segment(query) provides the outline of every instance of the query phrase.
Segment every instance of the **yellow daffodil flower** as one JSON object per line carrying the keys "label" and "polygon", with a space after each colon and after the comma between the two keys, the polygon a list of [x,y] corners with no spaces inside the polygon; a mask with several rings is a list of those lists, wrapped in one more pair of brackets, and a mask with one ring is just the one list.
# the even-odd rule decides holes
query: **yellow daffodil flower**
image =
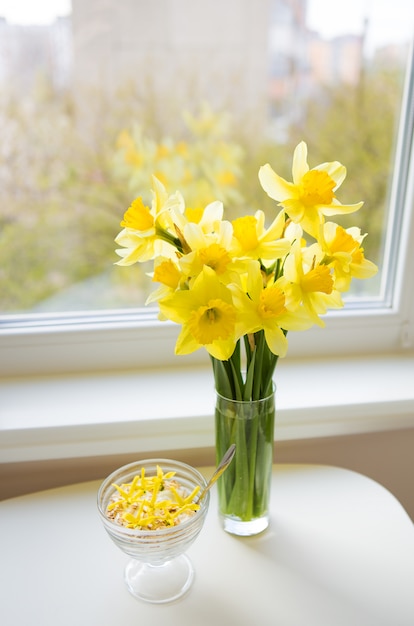
{"label": "yellow daffodil flower", "polygon": [[154,244],[156,240],[156,234],[154,218],[149,207],[145,205],[140,197],[134,200],[124,215],[124,218],[120,225],[125,227],[118,235],[114,241],[122,247],[115,252],[122,258],[116,264],[126,266],[131,265],[139,261],[146,261],[153,258],[154,254]]}
{"label": "yellow daffodil flower", "polygon": [[314,323],[322,327],[326,324],[318,316],[325,314],[328,308],[342,308],[343,304],[339,291],[334,288],[334,280],[330,268],[321,262],[323,255],[322,251],[318,248],[318,256],[315,251],[313,258],[308,260],[307,254],[303,255],[300,242],[296,241],[292,246],[292,251],[287,257],[284,263],[283,275],[278,282],[286,294],[287,305],[291,311],[299,310],[302,305]]}
{"label": "yellow daffodil flower", "polygon": [[153,176],[152,202],[151,207],[146,206],[141,197],[136,198],[125,213],[121,224],[124,228],[118,235],[114,241],[122,247],[115,252],[122,258],[116,264],[126,266],[131,265],[137,262],[144,262],[162,254],[168,256],[169,248],[172,255],[174,251],[170,243],[176,235],[174,228],[174,216],[184,211],[184,202],[179,191],[169,197],[164,186],[157,178]]}
{"label": "yellow daffodil flower", "polygon": [[233,229],[230,222],[218,219],[222,214],[222,203],[213,203],[206,207],[204,214],[199,223],[187,223],[184,227],[184,238],[191,251],[179,259],[179,264],[183,273],[190,278],[198,276],[204,267],[210,267],[220,278],[221,282],[226,284],[234,281],[238,282],[240,273],[245,271],[245,264],[243,260],[236,259],[231,255],[233,233]]}
{"label": "yellow daffodil flower", "polygon": [[324,221],[324,216],[353,213],[362,206],[364,202],[348,205],[341,204],[337,199],[335,193],[342,183],[346,176],[346,168],[338,161],[321,164],[310,170],[307,160],[307,146],[305,142],[301,142],[294,151],[292,171],[293,182],[289,182],[275,173],[269,164],[262,166],[259,171],[259,179],[262,187],[270,197],[279,203],[293,222],[300,223],[304,230],[316,238],[318,237],[319,227]]}
{"label": "yellow daffodil flower", "polygon": [[[201,229],[202,233],[207,234],[217,233],[222,230],[221,226],[224,212],[223,203],[218,201],[210,202],[204,209],[185,208],[183,212],[180,211],[176,212],[174,217],[175,223],[181,231],[185,234],[185,230],[188,225],[196,225],[199,227],[194,230],[197,232]],[[189,226],[189,230],[191,231],[192,226]]]}
{"label": "yellow daffodil flower", "polygon": [[352,278],[365,279],[372,277],[377,273],[378,269],[374,263],[365,258],[362,243],[366,235],[361,235],[360,229],[356,227],[346,229],[332,222],[327,222],[322,229],[320,240],[320,244],[326,256],[324,262],[334,269],[335,281],[335,288],[342,292],[347,291],[351,285]]}
{"label": "yellow daffodil flower", "polygon": [[185,207],[184,200],[180,192],[177,191],[169,196],[164,185],[157,177],[153,176],[152,199],[152,205],[151,209],[155,222],[158,233],[162,236],[164,232],[169,232],[175,235],[174,225],[178,216],[184,213]]}
{"label": "yellow daffodil flower", "polygon": [[260,259],[273,261],[286,255],[290,248],[290,241],[283,237],[285,222],[284,214],[281,212],[267,230],[265,227],[265,217],[264,212],[259,210],[252,216],[248,215],[237,218],[232,223],[234,236],[232,250],[233,254],[241,258]]}
{"label": "yellow daffodil flower", "polygon": [[285,305],[285,294],[280,287],[279,281],[273,283],[264,281],[259,263],[251,261],[244,288],[234,284],[229,287],[233,294],[233,300],[238,310],[243,311],[237,320],[236,334],[240,336],[264,330],[266,342],[269,348],[273,353],[282,357],[286,355],[288,344],[284,330],[303,330],[310,327],[313,323],[310,317],[304,311],[289,312]]}
{"label": "yellow daffodil flower", "polygon": [[164,257],[161,256],[154,260],[154,272],[149,274],[152,278],[152,281],[160,283],[159,287],[149,295],[146,301],[146,305],[160,300],[166,297],[171,293],[178,289],[181,285],[185,283],[185,278],[181,272],[178,264],[173,259]]}
{"label": "yellow daffodil flower", "polygon": [[215,272],[208,267],[204,267],[189,289],[177,291],[159,302],[160,311],[164,317],[182,325],[182,329],[178,337],[175,350],[176,354],[189,354],[203,346],[213,357],[222,360],[228,360],[233,353],[236,343],[235,331],[237,312],[232,300],[231,292],[218,279]]}
{"label": "yellow daffodil flower", "polygon": [[153,278],[153,282],[159,282],[163,284],[169,288],[174,290],[177,289],[181,278],[181,273],[178,266],[170,259],[162,259],[161,257],[155,265],[155,268]]}

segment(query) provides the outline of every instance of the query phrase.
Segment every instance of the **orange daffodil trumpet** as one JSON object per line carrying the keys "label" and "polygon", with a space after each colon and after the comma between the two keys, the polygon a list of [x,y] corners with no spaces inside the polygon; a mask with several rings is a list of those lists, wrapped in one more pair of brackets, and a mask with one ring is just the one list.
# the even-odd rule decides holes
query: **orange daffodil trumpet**
{"label": "orange daffodil trumpet", "polygon": [[[222,202],[214,201],[196,211],[186,208],[185,200],[178,190],[169,195],[159,179],[153,175],[152,201],[148,207],[140,196],[132,202],[121,223],[123,229],[116,238],[120,266],[154,260],[152,280],[159,284],[146,301],[159,303],[160,319],[168,319],[182,326],[176,345],[176,354],[188,354],[202,347],[211,355],[217,391],[231,392],[236,399],[256,399],[268,396],[277,359],[286,355],[288,347],[287,332],[307,329],[315,324],[324,326],[322,317],[329,309],[343,307],[342,293],[348,290],[353,279],[370,279],[377,271],[375,264],[365,258],[362,244],[365,237],[357,227],[345,228],[324,218],[358,211],[364,203],[341,204],[334,194],[346,177],[346,168],[337,161],[324,163],[310,170],[307,160],[307,145],[302,141],[294,151],[291,183],[277,175],[268,163],[259,169],[259,178],[262,188],[280,207],[269,226],[265,227],[265,214],[259,210],[253,215],[244,215],[230,222],[225,220]],[[246,357],[246,383],[242,381],[240,351],[244,341]]]}

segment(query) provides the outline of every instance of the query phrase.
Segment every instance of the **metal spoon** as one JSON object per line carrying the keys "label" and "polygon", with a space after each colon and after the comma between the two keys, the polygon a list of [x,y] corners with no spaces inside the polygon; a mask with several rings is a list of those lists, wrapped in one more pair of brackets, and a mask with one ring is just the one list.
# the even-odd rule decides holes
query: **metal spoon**
{"label": "metal spoon", "polygon": [[221,460],[206,486],[198,497],[194,501],[197,503],[201,501],[211,487],[227,468],[230,464],[234,456],[236,449],[236,445],[232,444],[228,449]]}

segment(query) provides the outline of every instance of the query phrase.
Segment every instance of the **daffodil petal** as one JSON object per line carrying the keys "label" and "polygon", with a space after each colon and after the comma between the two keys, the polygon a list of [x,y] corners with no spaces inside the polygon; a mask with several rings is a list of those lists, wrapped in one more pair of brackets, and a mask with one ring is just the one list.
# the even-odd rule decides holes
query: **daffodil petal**
{"label": "daffodil petal", "polygon": [[263,288],[263,280],[261,275],[260,266],[257,261],[252,261],[249,267],[248,275],[247,280],[247,294],[251,301],[257,301]]}
{"label": "daffodil petal", "polygon": [[358,211],[362,207],[364,203],[362,202],[357,203],[348,205],[341,204],[341,203],[337,201],[327,206],[321,206],[317,207],[323,214],[327,216],[331,216],[341,214],[349,214]]}
{"label": "daffodil petal", "polygon": [[292,172],[293,181],[295,185],[300,184],[302,177],[309,171],[309,167],[307,161],[307,147],[306,143],[302,141],[296,146],[293,157]]}
{"label": "daffodil petal", "polygon": [[184,230],[184,237],[188,244],[192,250],[196,250],[205,246],[205,237],[203,231],[199,224],[191,223],[186,223]]}
{"label": "daffodil petal", "polygon": [[162,300],[159,303],[160,310],[167,318],[176,323],[181,324],[187,321],[189,313],[197,305],[192,296],[194,295],[189,291],[189,290],[176,292]]}
{"label": "daffodil petal", "polygon": [[288,342],[282,330],[276,325],[272,326],[274,327],[264,329],[266,341],[269,347],[273,354],[278,355],[282,358],[286,355],[288,347]]}
{"label": "daffodil petal", "polygon": [[220,360],[228,360],[234,352],[236,341],[235,337],[232,337],[226,340],[219,340],[211,344],[204,346],[210,355]]}
{"label": "daffodil petal", "polygon": [[199,224],[203,227],[206,225],[210,225],[217,221],[221,221],[223,217],[223,203],[219,201],[214,201],[206,206],[203,213],[202,217]]}
{"label": "daffodil petal", "polygon": [[352,276],[359,279],[365,279],[370,278],[377,274],[378,268],[374,263],[364,258],[362,262],[358,264],[351,263],[352,272]]}
{"label": "daffodil petal", "polygon": [[[284,210],[281,210],[271,224],[261,239],[262,242],[266,242],[273,241],[282,237],[285,227],[285,214]],[[264,221],[264,214],[263,219]]]}
{"label": "daffodil petal", "polygon": [[195,340],[188,327],[184,325],[181,330],[177,339],[175,349],[175,354],[180,355],[185,355],[194,352],[203,346]]}
{"label": "daffodil petal", "polygon": [[286,210],[289,215],[290,219],[296,223],[301,222],[305,214],[305,207],[299,199],[295,198],[290,198],[280,202]]}
{"label": "daffodil petal", "polygon": [[297,196],[297,190],[295,186],[276,174],[269,164],[261,165],[259,172],[259,180],[262,187],[269,197],[277,201],[282,202],[287,199]]}
{"label": "daffodil petal", "polygon": [[278,321],[281,327],[288,331],[301,331],[306,330],[310,328],[314,325],[314,321],[304,309],[298,308],[293,312],[288,312],[283,315],[281,315]]}
{"label": "daffodil petal", "polygon": [[156,216],[164,205],[168,197],[166,190],[164,186],[158,178],[154,175],[152,176],[153,190],[153,197],[152,208]]}
{"label": "daffodil petal", "polygon": [[317,239],[319,232],[321,223],[323,222],[323,218],[319,214],[324,212],[320,211],[319,213],[317,205],[316,206],[308,207],[300,221],[300,223],[303,229]]}

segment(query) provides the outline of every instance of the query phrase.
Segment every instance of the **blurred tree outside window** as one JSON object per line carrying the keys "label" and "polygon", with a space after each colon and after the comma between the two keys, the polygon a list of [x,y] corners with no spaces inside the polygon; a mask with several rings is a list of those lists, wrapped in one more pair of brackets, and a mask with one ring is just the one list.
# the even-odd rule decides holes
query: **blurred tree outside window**
{"label": "blurred tree outside window", "polygon": [[384,270],[383,258],[397,135],[412,28],[412,7],[407,1],[326,3],[315,0],[211,0],[207,6],[187,0],[148,2],[141,0],[73,0],[60,15],[60,3],[51,1],[51,18],[40,24],[8,17],[6,8],[20,3],[0,3],[0,315],[141,308],[153,287],[145,266],[117,267],[114,241],[124,212],[138,194],[148,201],[153,173],[157,175],[171,193],[179,188],[191,209],[195,211],[214,199],[223,200],[228,219],[263,208],[271,220],[276,207],[260,188],[257,175],[260,165],[269,162],[276,171],[290,180],[293,148],[302,139],[308,143],[310,166],[336,159],[347,166],[346,197],[352,202],[365,201],[364,209],[349,219],[369,234],[364,245],[367,256],[381,267],[377,279],[361,282],[350,296],[366,299],[379,297]]}

